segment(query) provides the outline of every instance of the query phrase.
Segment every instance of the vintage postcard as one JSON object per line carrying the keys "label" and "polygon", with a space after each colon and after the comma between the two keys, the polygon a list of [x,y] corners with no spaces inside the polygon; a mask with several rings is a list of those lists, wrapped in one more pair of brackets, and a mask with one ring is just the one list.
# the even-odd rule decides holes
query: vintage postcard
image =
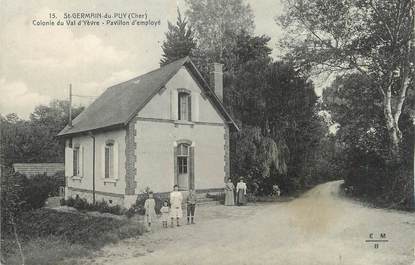
{"label": "vintage postcard", "polygon": [[85,264],[89,265],[134,264],[205,265],[209,264],[336,265],[415,265],[415,0],[409,0],[121,0],[60,1],[56,0],[0,0],[0,85],[1,265]]}

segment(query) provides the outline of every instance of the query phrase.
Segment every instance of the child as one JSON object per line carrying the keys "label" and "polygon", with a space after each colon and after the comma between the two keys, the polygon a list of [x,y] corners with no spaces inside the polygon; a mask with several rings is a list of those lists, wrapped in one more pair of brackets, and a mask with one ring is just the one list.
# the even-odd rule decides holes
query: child
{"label": "child", "polygon": [[153,197],[153,193],[151,190],[148,195],[148,199],[144,202],[145,216],[146,222],[148,226],[148,230],[151,231],[151,224],[155,218],[156,214],[155,213],[155,201]]}
{"label": "child", "polygon": [[174,189],[170,194],[170,201],[171,209],[170,213],[171,221],[171,227],[174,227],[174,219],[176,219],[177,225],[178,226],[180,226],[180,221],[179,223],[180,217],[181,219],[183,215],[182,212],[182,204],[183,198],[182,194],[178,189],[178,185],[174,185]]}
{"label": "child", "polygon": [[168,227],[168,221],[170,210],[168,206],[168,202],[164,200],[163,205],[160,210],[161,214],[162,225],[164,229]]}
{"label": "child", "polygon": [[191,188],[189,191],[189,193],[187,199],[187,224],[194,224],[194,216],[196,204],[197,198],[196,192]]}

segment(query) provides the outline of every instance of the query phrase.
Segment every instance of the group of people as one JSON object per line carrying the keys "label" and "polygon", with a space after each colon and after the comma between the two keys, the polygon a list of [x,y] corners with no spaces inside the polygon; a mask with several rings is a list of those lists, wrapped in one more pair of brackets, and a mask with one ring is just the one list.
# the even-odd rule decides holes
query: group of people
{"label": "group of people", "polygon": [[[247,197],[246,199],[247,191],[247,186],[242,177],[241,177],[238,182],[235,189],[235,187],[231,179],[229,177],[228,181],[225,186],[225,205],[228,206],[232,206],[236,205],[241,206],[245,205],[247,202]],[[235,192],[236,190],[236,201],[235,198]]]}
{"label": "group of people", "polygon": [[[176,226],[180,226],[180,220],[183,216],[182,205],[183,201],[183,197],[182,193],[178,189],[178,185],[174,185],[173,191],[170,194],[170,208],[167,200],[163,201],[163,204],[160,210],[162,226],[167,229],[169,220],[170,219],[171,223],[170,227],[174,227],[176,222]],[[151,227],[153,222],[157,219],[155,209],[156,205],[154,197],[153,192],[149,191],[148,198],[144,204],[145,214],[145,218],[148,229],[151,231]],[[190,189],[187,198],[187,224],[195,224],[194,219],[196,204],[197,200],[196,193],[193,189]]]}
{"label": "group of people", "polygon": [[[170,219],[170,227],[180,226],[180,220],[183,216],[182,204],[183,202],[183,194],[178,190],[178,185],[174,185],[173,191],[170,194],[170,208],[169,205],[169,201],[165,200],[160,210],[161,216],[161,221],[163,228],[167,228]],[[236,185],[236,191],[231,179],[229,179],[225,186],[225,206],[232,206],[236,205],[241,206],[247,204],[247,186],[242,177]],[[148,230],[151,230],[151,226],[157,219],[156,211],[155,210],[156,204],[153,192],[150,191],[144,204],[145,214],[145,218]],[[197,197],[194,189],[190,189],[186,200],[187,208],[187,224],[195,224],[194,220]],[[235,198],[235,190],[236,192],[236,201]]]}

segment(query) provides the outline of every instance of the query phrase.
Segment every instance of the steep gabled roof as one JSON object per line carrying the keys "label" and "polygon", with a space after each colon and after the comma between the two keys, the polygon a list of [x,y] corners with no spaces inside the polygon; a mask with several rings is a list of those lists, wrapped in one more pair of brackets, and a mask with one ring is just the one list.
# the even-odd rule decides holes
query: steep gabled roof
{"label": "steep gabled roof", "polygon": [[189,70],[198,81],[211,102],[219,111],[227,122],[237,130],[238,128],[220,101],[209,87],[206,82],[191,61],[189,57],[185,57],[140,76],[119,84],[110,87],[87,108],[73,120],[72,127],[66,126],[57,136],[71,135],[106,128],[121,127],[126,125],[151,99],[154,95],[158,93],[175,74],[184,66]]}

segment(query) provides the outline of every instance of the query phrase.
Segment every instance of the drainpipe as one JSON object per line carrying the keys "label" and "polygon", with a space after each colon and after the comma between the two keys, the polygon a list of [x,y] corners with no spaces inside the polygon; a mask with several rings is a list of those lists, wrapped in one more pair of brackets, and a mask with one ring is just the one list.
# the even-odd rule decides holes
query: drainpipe
{"label": "drainpipe", "polygon": [[411,118],[413,125],[414,132],[413,141],[414,141],[413,146],[413,168],[412,185],[413,187],[412,192],[412,207],[415,211],[415,104],[413,107],[412,105],[412,110],[409,111],[409,114]]}
{"label": "drainpipe", "polygon": [[93,180],[92,181],[92,188],[93,200],[93,204],[95,204],[95,172],[95,140],[96,140],[94,135],[90,131],[89,135],[93,140],[93,152],[92,173],[93,171],[92,176]]}

